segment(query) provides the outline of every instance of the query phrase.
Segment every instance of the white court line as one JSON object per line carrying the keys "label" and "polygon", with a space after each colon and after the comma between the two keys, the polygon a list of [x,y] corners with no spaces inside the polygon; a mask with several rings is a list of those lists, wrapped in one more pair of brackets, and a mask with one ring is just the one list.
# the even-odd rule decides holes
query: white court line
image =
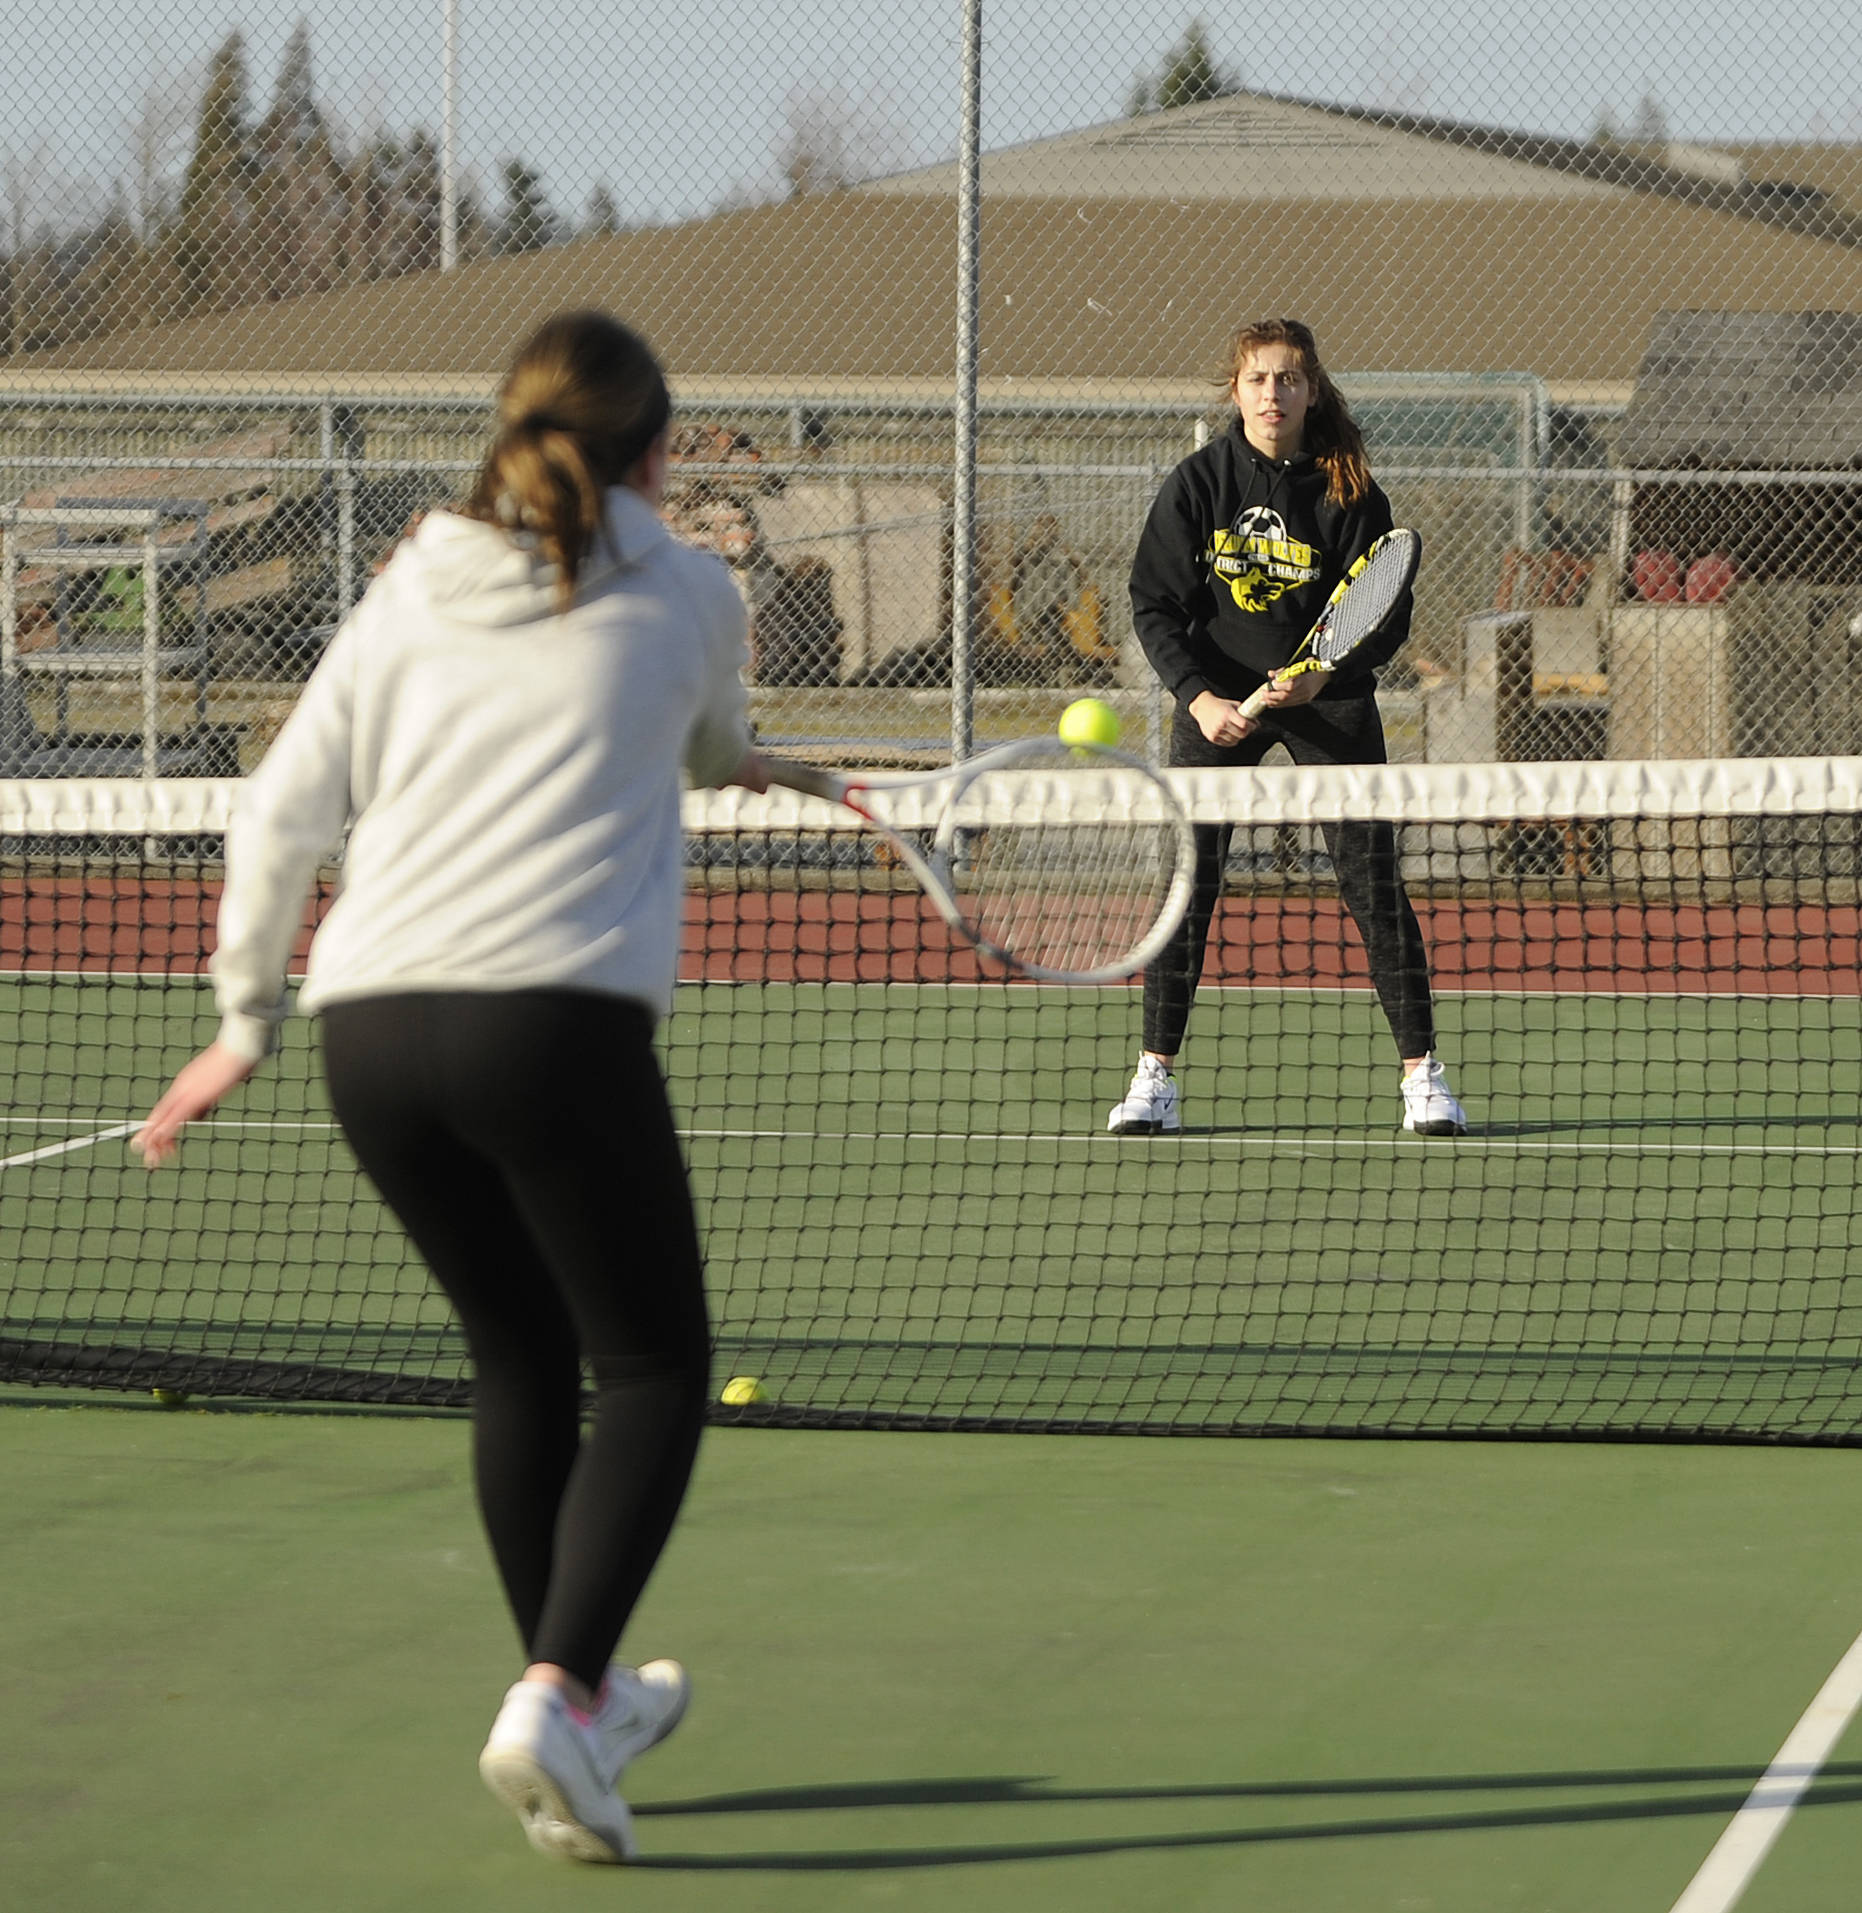
{"label": "white court line", "polygon": [[1836,1666],[1670,1913],[1725,1913],[1736,1904],[1802,1798],[1862,1704],[1862,1639],[1860,1635]]}
{"label": "white court line", "polygon": [[[1587,986],[1582,977],[1546,987],[1492,986],[1477,988],[1435,987],[1435,1000],[1535,1002],[1570,996],[1627,1003],[1673,1002],[1716,1003],[1744,997],[1738,989],[1602,989]],[[1136,993],[1135,981],[1098,985],[1046,985],[1008,979],[978,981],[898,979],[882,983],[890,999],[911,992],[1022,997],[1043,990],[1050,1001]],[[208,970],[51,969],[0,969],[0,983],[164,984],[212,987]],[[1282,984],[1202,982],[1198,994],[1249,999],[1328,999],[1340,995],[1375,1000],[1374,986],[1368,980],[1334,985],[1293,982]],[[847,991],[880,988],[879,979],[747,979],[685,975],[678,979],[680,990],[749,991],[772,988]],[[1794,1002],[1847,1003],[1856,1001],[1856,991],[1795,991],[1746,996],[1747,1001],[1764,1004]],[[302,984],[302,967],[289,971],[288,983]]]}
{"label": "white court line", "polygon": [[0,1170],[21,1166],[126,1137],[141,1126],[139,1120],[121,1123],[97,1132],[72,1138],[31,1151],[0,1159]]}
{"label": "white court line", "polygon": [[[1205,1148],[1305,1155],[1399,1152],[1424,1160],[1474,1154],[1650,1156],[1757,1156],[1862,1157],[1862,1144],[1634,1142],[1601,1138],[1585,1141],[1469,1136],[1456,1139],[1451,1147],[1406,1136],[1309,1138],[1273,1134],[1194,1133],[1163,1138],[1115,1139],[1100,1131],[1039,1132],[810,1130],[797,1128],[683,1128],[678,1133],[688,1140],[953,1143],[1076,1145],[1139,1158],[1145,1146],[1157,1153]],[[332,1134],[339,1128],[335,1121],[206,1117],[190,1125],[190,1129],[274,1133]],[[0,1117],[0,1128],[83,1128],[103,1118]],[[141,1118],[67,1144],[74,1149],[132,1132]],[[59,1153],[56,1148],[0,1160],[0,1168]]]}
{"label": "white court line", "polygon": [[827,1131],[795,1129],[716,1129],[691,1127],[679,1132],[688,1139],[735,1140],[1075,1144],[1139,1158],[1146,1146],[1156,1154],[1199,1147],[1302,1154],[1341,1154],[1389,1151],[1415,1155],[1419,1160],[1478,1154],[1571,1154],[1679,1156],[1728,1156],[1765,1155],[1847,1157],[1862,1155],[1862,1144],[1750,1143],[1636,1143],[1603,1139],[1575,1142],[1466,1136],[1449,1143],[1404,1136],[1353,1138],[1304,1138],[1273,1135],[1175,1134],[1168,1137],[1116,1138],[1103,1131],[1035,1132],[936,1131],[932,1132]]}
{"label": "white court line", "polygon": [[[188,1128],[195,1131],[208,1128],[322,1133],[333,1131],[338,1127],[333,1120],[306,1121],[264,1118],[248,1119],[209,1116],[196,1119]],[[78,1118],[40,1117],[0,1115],[0,1128],[41,1129],[87,1129],[106,1118],[101,1116]],[[144,1118],[136,1117],[127,1124],[130,1129],[138,1127]]]}

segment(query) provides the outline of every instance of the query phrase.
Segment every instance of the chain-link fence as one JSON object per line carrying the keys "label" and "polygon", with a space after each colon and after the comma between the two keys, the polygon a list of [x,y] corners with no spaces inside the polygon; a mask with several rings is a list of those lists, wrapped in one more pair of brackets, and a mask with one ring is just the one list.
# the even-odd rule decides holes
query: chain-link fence
{"label": "chain-link fence", "polygon": [[1742,20],[1715,0],[1680,45],[1652,22],[1442,12],[1369,49],[1310,24],[1269,48],[1238,9],[1135,20],[1113,10],[773,8],[720,22],[675,3],[644,24],[576,5],[540,24],[493,0],[219,16],[175,3],[134,29],[117,8],[22,0],[0,84],[0,773],[218,772],[254,760],[334,627],[413,516],[461,491],[483,446],[491,389],[514,344],[550,310],[605,305],[648,333],[680,400],[670,522],[730,561],[754,614],[753,700],[764,737],[845,760],[903,761],[1035,727],[1084,687],[1118,701],[1155,751],[1163,703],[1131,629],[1125,578],[1143,516],[1165,472],[1230,420],[1217,367],[1237,322],[1287,312],[1308,319],[1364,430],[1377,478],[1427,543],[1412,638],[1382,686],[1393,755],[1412,758],[1667,757],[1857,751],[1862,598],[1862,92],[1850,93],[1862,22],[1828,9],[1769,32],[1763,76],[1741,54]]}

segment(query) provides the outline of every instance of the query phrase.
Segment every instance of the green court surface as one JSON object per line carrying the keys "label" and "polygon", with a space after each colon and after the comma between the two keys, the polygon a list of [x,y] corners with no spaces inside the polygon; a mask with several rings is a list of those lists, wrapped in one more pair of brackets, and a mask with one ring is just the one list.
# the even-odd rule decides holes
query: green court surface
{"label": "green court surface", "polygon": [[[646,1863],[632,1870],[582,1869],[538,1857],[477,1783],[472,1758],[515,1657],[469,1501],[462,1419],[51,1403],[15,1394],[0,1403],[8,1540],[0,1555],[5,1735],[0,1737],[0,1900],[33,1913],[394,1913],[592,1906],[816,1913],[879,1907],[979,1913],[1666,1913],[1862,1623],[1854,1457],[1831,1450],[1561,1444],[1162,1440],[727,1429],[708,1439],[690,1504],[628,1646],[687,1659],[697,1695],[687,1724],[629,1776]],[[1862,1849],[1862,1739],[1848,1734],[1741,1903],[1742,1913],[1850,1913]]]}
{"label": "green court surface", "polygon": [[[1698,1432],[1850,1439],[1862,1437],[1862,1278],[1853,1267],[1862,1143],[1862,998],[1463,991],[1442,996],[1443,1041],[1475,1128],[1452,1145],[1403,1135],[1387,1033],[1367,992],[1224,988],[1203,993],[1184,1070],[1186,1133],[1169,1139],[1107,1137],[1104,1113],[1129,1074],[1138,1021],[1135,991],[953,985],[705,982],[685,989],[665,1035],[669,1076],[704,1214],[722,1372],[760,1373],[791,1415],[1005,1426],[1416,1432]],[[301,1021],[276,1065],[188,1141],[181,1169],[150,1179],[117,1134],[211,1026],[194,981],[16,982],[0,1010],[20,1034],[0,1155],[0,1226],[20,1248],[0,1338],[147,1347],[457,1383],[462,1363],[450,1321],[334,1136]]]}

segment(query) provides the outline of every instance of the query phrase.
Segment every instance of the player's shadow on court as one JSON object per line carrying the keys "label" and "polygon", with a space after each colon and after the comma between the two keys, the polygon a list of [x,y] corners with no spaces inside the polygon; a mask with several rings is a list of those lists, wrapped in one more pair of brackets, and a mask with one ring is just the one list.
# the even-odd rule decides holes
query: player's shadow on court
{"label": "player's shadow on court", "polygon": [[[1490,1807],[1414,1807],[1326,1819],[1177,1832],[1108,1832],[1084,1838],[703,1854],[644,1853],[635,1864],[672,1871],[880,1872],[1100,1855],[1130,1851],[1240,1847],[1411,1833],[1451,1833],[1695,1816],[1726,1818],[1739,1810],[1765,1768],[1733,1765],[1537,1773],[1097,1788],[1062,1788],[1040,1778],[990,1777],[887,1781],[761,1790],[634,1805],[636,1818],[819,1813],[913,1807],[1027,1806],[1072,1803],[1108,1807],[1163,1802],[1340,1800],[1370,1797],[1433,1797],[1582,1790],[1607,1796],[1540,1804],[1531,1800]],[[1802,1808],[1862,1802],[1862,1762],[1825,1764],[1798,1804]]]}

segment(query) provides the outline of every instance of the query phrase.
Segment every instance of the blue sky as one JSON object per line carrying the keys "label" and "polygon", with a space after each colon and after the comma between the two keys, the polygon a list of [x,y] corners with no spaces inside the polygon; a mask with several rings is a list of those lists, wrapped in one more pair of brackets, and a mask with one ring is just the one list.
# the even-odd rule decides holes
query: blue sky
{"label": "blue sky", "polygon": [[[1253,86],[1332,101],[1389,105],[1539,131],[1584,135],[1605,103],[1628,121],[1645,92],[1657,96],[1676,136],[1760,139],[1862,136],[1862,26],[1851,3],[1783,0],[1761,16],[1723,0],[1550,9],[1540,0],[1418,0],[1386,7],[1313,0],[1278,20],[1229,2],[1145,12],[1121,0],[1021,0],[986,7],[985,144],[1008,144],[1118,116],[1134,81],[1199,14],[1221,59]],[[620,10],[607,0],[520,7],[507,0],[462,0],[461,154],[489,185],[503,156],[519,152],[539,167],[557,207],[576,212],[595,183],[606,183],[628,218],[674,218],[769,185],[787,114],[798,100],[827,99],[851,130],[856,150],[887,166],[943,157],[955,149],[959,12],[955,1],[745,0],[732,11],[684,0]],[[295,19],[308,19],[321,94],[349,127],[438,122],[441,0],[247,0],[243,7],[178,0],[8,0],[7,56],[0,77],[0,155],[15,185],[87,182],[93,193],[131,172],[127,132],[152,72],[179,91],[229,29],[243,27],[260,107]]]}

